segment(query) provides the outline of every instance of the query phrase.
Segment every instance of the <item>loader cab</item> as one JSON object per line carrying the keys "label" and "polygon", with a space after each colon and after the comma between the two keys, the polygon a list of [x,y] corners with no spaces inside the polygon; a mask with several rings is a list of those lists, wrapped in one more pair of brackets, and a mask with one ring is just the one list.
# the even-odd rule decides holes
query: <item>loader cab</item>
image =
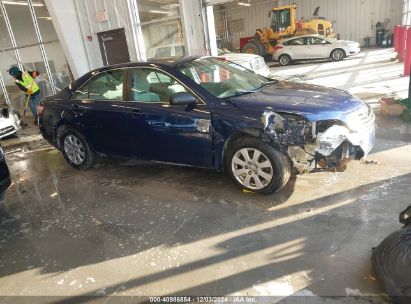
{"label": "loader cab", "polygon": [[271,24],[271,28],[273,32],[284,33],[292,33],[295,29],[296,7],[294,4],[293,5],[276,8],[271,10],[270,13]]}

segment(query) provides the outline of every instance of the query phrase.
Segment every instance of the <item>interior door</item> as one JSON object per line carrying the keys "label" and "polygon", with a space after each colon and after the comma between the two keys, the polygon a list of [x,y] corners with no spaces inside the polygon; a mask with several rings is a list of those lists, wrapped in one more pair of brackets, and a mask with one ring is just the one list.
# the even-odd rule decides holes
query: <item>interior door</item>
{"label": "interior door", "polygon": [[117,69],[96,74],[87,82],[77,90],[72,99],[70,105],[75,125],[79,126],[80,130],[85,136],[87,140],[97,152],[110,155],[127,156],[132,156],[132,149],[127,128],[126,121],[125,107],[123,103],[125,91],[124,87],[126,76],[126,69]]}
{"label": "interior door", "polygon": [[126,103],[127,122],[136,157],[151,160],[202,167],[209,167],[211,163],[212,148],[211,127],[211,116],[207,106],[199,100],[197,105],[190,107],[184,106],[170,105],[169,98],[175,93],[188,91],[182,84],[166,73],[156,69],[148,68],[135,68],[130,71],[130,101]]}
{"label": "interior door", "polygon": [[124,28],[117,29],[98,33],[97,33],[99,44],[103,62],[104,66],[122,63],[130,62],[127,42],[125,34]]}

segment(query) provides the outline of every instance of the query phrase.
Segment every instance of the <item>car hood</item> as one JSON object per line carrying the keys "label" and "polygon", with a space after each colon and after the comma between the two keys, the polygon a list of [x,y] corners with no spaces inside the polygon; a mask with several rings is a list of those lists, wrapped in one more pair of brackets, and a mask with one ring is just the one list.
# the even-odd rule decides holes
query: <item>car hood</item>
{"label": "car hood", "polygon": [[277,84],[269,85],[253,93],[227,98],[229,102],[241,109],[257,110],[262,111],[272,111],[282,113],[288,113],[300,115],[311,121],[344,118],[348,113],[364,106],[363,102],[346,92],[341,90],[313,85],[284,82],[278,82]]}
{"label": "car hood", "polygon": [[258,58],[260,58],[260,56],[252,54],[236,53],[229,53],[227,54],[221,55],[227,58],[227,59],[231,61],[235,61],[248,62]]}

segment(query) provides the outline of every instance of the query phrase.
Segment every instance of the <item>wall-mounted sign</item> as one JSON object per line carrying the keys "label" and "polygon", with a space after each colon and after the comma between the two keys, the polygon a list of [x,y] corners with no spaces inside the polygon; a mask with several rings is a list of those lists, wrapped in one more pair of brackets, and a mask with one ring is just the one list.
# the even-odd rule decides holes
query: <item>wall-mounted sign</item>
{"label": "wall-mounted sign", "polygon": [[96,16],[96,20],[99,22],[103,22],[108,20],[109,17],[107,11],[104,10],[102,11],[97,12]]}

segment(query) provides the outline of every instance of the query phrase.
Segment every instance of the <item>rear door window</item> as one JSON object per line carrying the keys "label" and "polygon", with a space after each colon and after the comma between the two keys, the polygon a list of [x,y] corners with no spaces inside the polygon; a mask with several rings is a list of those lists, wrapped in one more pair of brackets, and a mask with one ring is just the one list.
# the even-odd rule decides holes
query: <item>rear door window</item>
{"label": "rear door window", "polygon": [[123,100],[124,76],[124,70],[113,70],[100,73],[94,76],[90,79],[77,90],[72,97],[72,99],[102,100]]}
{"label": "rear door window", "polygon": [[317,37],[307,37],[309,38],[305,38],[307,39],[307,43],[310,45],[319,45],[323,44],[324,39]]}
{"label": "rear door window", "polygon": [[296,38],[298,39],[294,39],[290,41],[289,40],[289,45],[298,46],[305,45],[305,43],[304,38]]}

